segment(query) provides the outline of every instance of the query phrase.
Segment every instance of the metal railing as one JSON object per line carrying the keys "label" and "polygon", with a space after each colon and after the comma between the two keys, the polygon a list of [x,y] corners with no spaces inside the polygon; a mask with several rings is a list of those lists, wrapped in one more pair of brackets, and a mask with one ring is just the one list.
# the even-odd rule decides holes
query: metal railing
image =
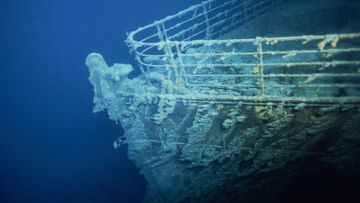
{"label": "metal railing", "polygon": [[285,2],[280,0],[209,0],[173,15],[129,33],[127,43],[133,51],[143,73],[157,69],[165,76],[163,81],[170,85],[163,89],[158,97],[183,101],[235,103],[241,102],[254,105],[271,102],[292,105],[303,103],[312,105],[353,104],[360,104],[360,33],[298,36],[284,37],[258,37],[250,39],[222,39],[223,35],[250,22],[271,11],[273,7]]}

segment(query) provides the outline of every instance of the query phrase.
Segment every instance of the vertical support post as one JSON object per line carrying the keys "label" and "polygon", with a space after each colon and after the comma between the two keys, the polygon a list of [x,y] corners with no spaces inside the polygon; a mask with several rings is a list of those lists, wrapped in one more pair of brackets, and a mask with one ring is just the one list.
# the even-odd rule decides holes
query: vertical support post
{"label": "vertical support post", "polygon": [[[162,30],[160,29],[164,27],[162,25],[160,28],[160,23],[157,23],[156,26],[157,30],[157,34],[161,43],[164,43],[165,42]],[[168,88],[164,88],[166,87],[162,82],[161,94],[164,94],[168,92]],[[166,51],[164,51],[164,55],[167,56],[166,49],[165,47],[159,47],[157,48],[161,48]],[[167,79],[171,78],[170,77],[169,73],[167,76]],[[165,63],[164,68],[167,68],[167,64],[166,65]],[[166,44],[164,44],[161,46],[166,46]]]}
{"label": "vertical support post", "polygon": [[164,39],[160,26],[160,24],[156,24],[157,32],[157,34],[161,43],[162,41],[163,43]]}
{"label": "vertical support post", "polygon": [[[182,76],[182,80],[183,79],[185,83],[185,87],[189,87],[188,84],[186,76],[185,68],[184,63],[182,58],[182,54],[180,48],[179,49],[179,44],[176,44],[176,48],[177,54],[181,69],[179,71],[179,75]],[[180,85],[182,85],[181,83]]]}
{"label": "vertical support post", "polygon": [[[167,58],[167,60],[169,63],[170,64],[165,64],[165,68],[167,68],[168,73],[167,78],[169,81],[173,81],[174,79],[174,84],[177,85],[178,83],[178,79],[179,79],[176,61],[174,57],[174,55],[172,51],[172,47],[173,45],[168,41],[168,37],[166,31],[166,29],[164,23],[162,23],[157,25],[157,29],[159,37],[162,42],[164,42],[164,51]],[[171,89],[174,91],[171,93],[175,94],[177,91],[176,85],[175,88]],[[174,78],[171,77],[171,73],[175,74],[174,75]],[[169,69],[169,67],[173,67],[173,69]],[[161,28],[160,26],[161,24]]]}
{"label": "vertical support post", "polygon": [[[210,25],[209,22],[208,13],[206,4],[203,3],[202,5],[203,9],[203,13],[205,14],[203,14],[205,18],[206,26],[206,38],[207,40],[211,39]],[[209,3],[210,5],[210,2]]]}
{"label": "vertical support post", "polygon": [[260,96],[264,96],[264,87],[263,64],[263,59],[262,42],[262,38],[260,37],[256,37],[257,52],[258,60],[259,60],[258,65],[258,79],[257,84],[260,90]]}
{"label": "vertical support post", "polygon": [[[173,69],[170,69],[169,72],[173,72],[174,74],[175,85],[176,84],[178,84],[179,75],[178,72],[176,61],[174,57],[174,55],[172,51],[172,46],[171,44],[167,44],[165,48],[166,53],[169,63],[170,63],[170,67],[173,67]],[[171,80],[171,75],[169,79]],[[177,90],[176,88],[175,91]]]}
{"label": "vertical support post", "polygon": [[168,37],[164,23],[165,22],[161,23],[162,28],[162,32],[161,32],[163,35],[166,42],[168,39]]}
{"label": "vertical support post", "polygon": [[141,62],[141,59],[139,54],[135,49],[135,58],[138,63],[139,66],[142,73],[144,74],[145,72],[144,67]]}
{"label": "vertical support post", "polygon": [[138,50],[138,46],[136,42],[137,41],[134,41],[131,37],[131,41],[129,38],[126,41],[126,42],[130,48],[130,52],[129,53],[135,52],[134,53],[135,59],[138,63],[140,69],[143,74],[145,73],[144,66],[141,62],[141,58]]}

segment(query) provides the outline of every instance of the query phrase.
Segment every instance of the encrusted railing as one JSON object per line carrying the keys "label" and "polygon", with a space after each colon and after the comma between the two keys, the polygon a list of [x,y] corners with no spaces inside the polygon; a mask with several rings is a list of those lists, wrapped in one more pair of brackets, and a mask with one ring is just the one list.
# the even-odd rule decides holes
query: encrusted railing
{"label": "encrusted railing", "polygon": [[223,35],[252,21],[270,11],[274,7],[286,1],[279,0],[209,0],[144,27],[130,33],[127,42],[133,51],[142,71],[146,76],[148,72],[157,71],[164,75],[160,80],[164,85],[161,93],[156,97],[179,101],[211,102],[256,104],[277,103],[283,103],[287,105],[296,105],[303,104],[317,106],[339,104],[360,104],[360,33],[298,36],[284,37],[258,37],[250,39],[222,39]]}

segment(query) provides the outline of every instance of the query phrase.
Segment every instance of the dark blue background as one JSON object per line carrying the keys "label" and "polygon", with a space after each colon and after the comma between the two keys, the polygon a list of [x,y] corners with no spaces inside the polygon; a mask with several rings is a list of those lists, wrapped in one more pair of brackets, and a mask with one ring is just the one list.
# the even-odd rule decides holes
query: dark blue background
{"label": "dark blue background", "polygon": [[111,143],[122,133],[121,127],[110,121],[105,113],[92,114],[92,88],[88,81],[88,71],[84,64],[87,54],[94,51],[102,53],[109,64],[116,62],[133,63],[133,59],[124,43],[126,31],[130,31],[201,1],[199,0],[184,0],[180,1],[168,0],[42,0],[0,0],[0,173],[0,202],[140,202],[145,192],[145,183],[138,170],[126,157],[126,148],[114,150]]}

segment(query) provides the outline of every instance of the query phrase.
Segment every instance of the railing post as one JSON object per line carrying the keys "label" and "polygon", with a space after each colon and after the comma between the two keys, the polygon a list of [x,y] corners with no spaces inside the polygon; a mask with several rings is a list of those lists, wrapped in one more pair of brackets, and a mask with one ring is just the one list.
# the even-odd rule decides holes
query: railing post
{"label": "railing post", "polygon": [[175,94],[176,94],[178,86],[177,88],[176,84],[177,86],[179,83],[179,77],[178,70],[175,58],[174,57],[174,53],[173,55],[172,48],[173,44],[169,41],[168,42],[166,30],[164,23],[161,23],[161,28],[159,23],[157,26],[157,29],[159,37],[162,42],[164,42],[164,51],[167,58],[167,60],[169,63],[170,64],[165,64],[165,67],[168,68],[168,66],[173,67],[173,69],[169,69],[168,71],[167,80],[172,81],[171,73],[175,74],[174,75],[174,82],[173,86],[175,84],[172,89],[173,90],[172,93]]}
{"label": "railing post", "polygon": [[258,67],[257,65],[258,71],[258,79],[257,84],[260,90],[260,96],[264,96],[264,84],[263,61],[262,41],[262,38],[260,37],[256,37],[257,55],[259,61],[258,62]]}
{"label": "railing post", "polygon": [[179,75],[181,76],[185,83],[185,87],[188,87],[188,84],[187,79],[185,75],[186,74],[185,69],[184,63],[182,57],[181,51],[179,47],[179,43],[176,44],[176,49],[178,58],[180,65],[181,69],[179,69]]}
{"label": "railing post", "polygon": [[203,3],[202,5],[205,18],[206,24],[206,39],[211,39],[210,25],[209,22],[208,13],[206,4]]}
{"label": "railing post", "polygon": [[[141,59],[139,54],[135,49],[135,58],[138,63],[140,69],[143,74],[145,73],[145,71],[144,67],[141,63]],[[145,70],[148,71],[148,70],[149,69]]]}

